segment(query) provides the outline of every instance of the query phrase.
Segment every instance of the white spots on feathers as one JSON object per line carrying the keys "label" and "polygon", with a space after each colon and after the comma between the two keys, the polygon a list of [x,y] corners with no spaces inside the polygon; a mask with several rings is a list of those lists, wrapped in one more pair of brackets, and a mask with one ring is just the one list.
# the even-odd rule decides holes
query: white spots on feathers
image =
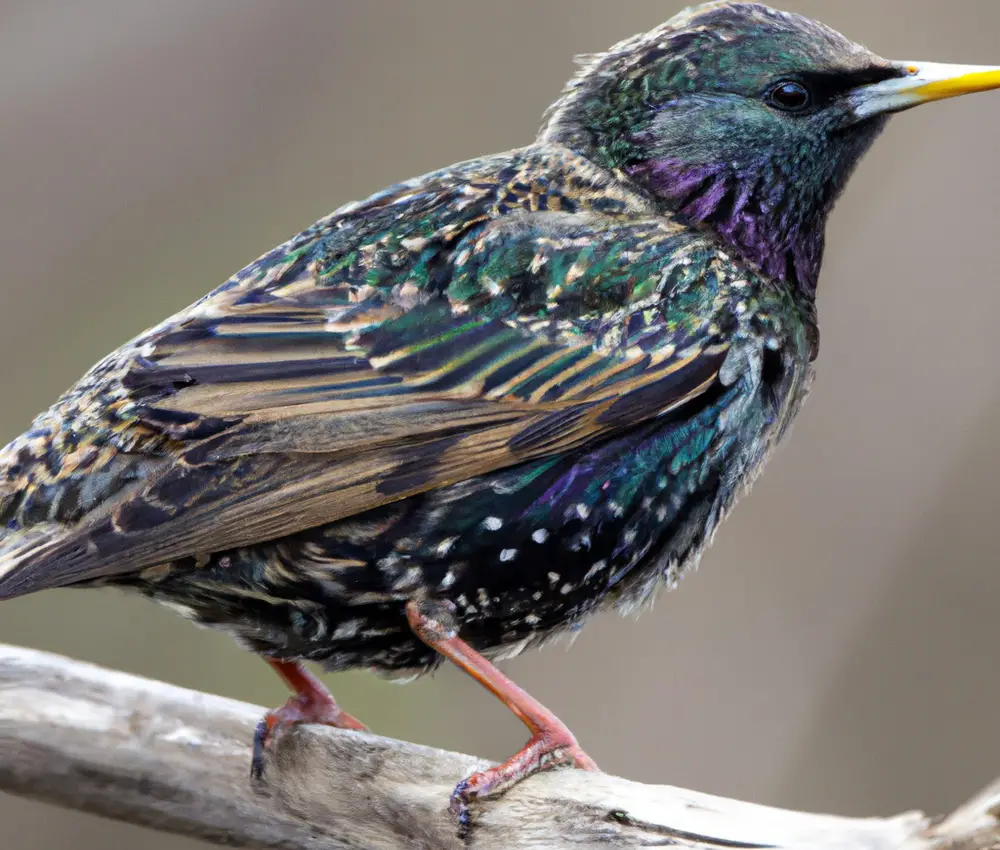
{"label": "white spots on feathers", "polygon": [[332,635],[333,640],[347,640],[356,637],[364,623],[362,619],[351,619],[338,624]]}
{"label": "white spots on feathers", "polygon": [[425,237],[408,237],[400,240],[400,244],[408,251],[414,252],[418,252],[424,249],[431,241]]}
{"label": "white spots on feathers", "polygon": [[535,543],[541,544],[545,543],[549,536],[548,530],[544,528],[539,528],[532,533],[532,538]]}
{"label": "white spots on feathers", "polygon": [[480,284],[487,293],[495,297],[502,294],[503,290],[498,281],[491,277],[487,276],[483,276],[480,281]]}
{"label": "white spots on feathers", "polygon": [[494,516],[489,516],[483,522],[484,528],[490,531],[497,531],[501,529],[503,525],[502,519]]}
{"label": "white spots on feathers", "polygon": [[607,568],[608,564],[607,559],[601,559],[593,564],[584,576],[583,580],[584,584],[586,582]]}
{"label": "white spots on feathers", "polygon": [[518,554],[518,550],[515,548],[509,548],[501,551],[500,556],[500,562],[509,562],[514,560]]}
{"label": "white spots on feathers", "polygon": [[394,552],[380,559],[376,562],[378,569],[384,572],[390,572],[402,562],[403,558],[400,554]]}
{"label": "white spots on feathers", "polygon": [[490,651],[490,658],[497,661],[501,661],[515,657],[523,652],[531,643],[531,637],[503,645],[496,649]]}
{"label": "white spots on feathers", "polygon": [[417,566],[412,566],[405,571],[393,584],[393,592],[400,592],[415,589],[423,583],[423,572],[421,568]]}
{"label": "white spots on feathers", "polygon": [[167,599],[160,599],[158,596],[157,600],[162,605],[170,610],[187,619],[194,619],[196,616],[195,610],[190,606]]}
{"label": "white spots on feathers", "polygon": [[[665,584],[669,590],[673,590],[678,586],[679,582],[685,571],[685,565],[679,562],[675,559],[670,559],[662,573]],[[696,558],[691,566],[696,569],[697,567],[697,560]]]}

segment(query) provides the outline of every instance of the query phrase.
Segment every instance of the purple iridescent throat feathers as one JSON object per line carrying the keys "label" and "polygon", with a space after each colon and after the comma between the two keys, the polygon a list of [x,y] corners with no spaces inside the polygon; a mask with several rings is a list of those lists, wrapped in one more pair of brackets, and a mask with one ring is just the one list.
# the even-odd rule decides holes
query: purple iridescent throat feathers
{"label": "purple iridescent throat feathers", "polygon": [[792,192],[784,191],[780,182],[769,182],[761,172],[737,175],[729,167],[694,165],[668,159],[661,159],[629,167],[626,171],[630,178],[645,186],[672,211],[693,224],[708,225],[730,246],[770,277],[794,283],[806,294],[815,295],[822,260],[826,219],[833,200],[804,220]]}

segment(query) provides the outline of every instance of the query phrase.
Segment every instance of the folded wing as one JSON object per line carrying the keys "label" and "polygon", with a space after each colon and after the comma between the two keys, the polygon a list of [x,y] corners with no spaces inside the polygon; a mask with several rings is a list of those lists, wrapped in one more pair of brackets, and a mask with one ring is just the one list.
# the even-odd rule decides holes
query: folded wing
{"label": "folded wing", "polygon": [[[350,263],[320,239],[202,302],[140,340],[116,378],[127,395],[135,429],[151,436],[158,451],[119,452],[113,459],[143,471],[74,522],[27,525],[0,554],[0,597],[129,573],[156,564],[267,541],[534,458],[564,454],[609,438],[694,400],[716,384],[729,349],[727,318],[714,300],[708,253],[662,220],[603,223],[551,214],[470,226],[449,240],[410,237],[407,259],[394,272],[364,273],[364,246],[352,246]],[[684,311],[675,315],[665,304],[674,296],[689,299]]]}

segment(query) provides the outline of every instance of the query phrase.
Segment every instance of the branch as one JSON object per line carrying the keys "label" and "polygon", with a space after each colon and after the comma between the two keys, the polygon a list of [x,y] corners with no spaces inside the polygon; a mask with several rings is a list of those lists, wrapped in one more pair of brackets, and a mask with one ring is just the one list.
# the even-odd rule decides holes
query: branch
{"label": "branch", "polygon": [[277,740],[261,787],[253,788],[248,778],[252,730],[263,709],[104,669],[44,653],[0,645],[0,789],[221,845],[280,850],[497,848],[507,850],[665,846],[685,848],[813,848],[817,850],[979,850],[1000,846],[1000,782],[934,828],[916,812],[886,819],[851,819],[773,809],[664,786],[647,786],[606,775],[560,770],[532,778],[498,801],[483,806],[467,845],[458,840],[446,806],[451,788],[466,774],[485,765],[480,759],[373,736],[316,727],[299,728]]}

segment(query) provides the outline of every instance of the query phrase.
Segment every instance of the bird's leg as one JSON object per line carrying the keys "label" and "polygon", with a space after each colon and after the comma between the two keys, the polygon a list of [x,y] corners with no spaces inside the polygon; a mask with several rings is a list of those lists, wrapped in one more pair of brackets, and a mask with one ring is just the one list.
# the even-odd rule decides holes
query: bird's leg
{"label": "bird's leg", "polygon": [[596,771],[598,766],[580,747],[571,731],[556,716],[528,694],[480,654],[457,636],[453,615],[454,609],[450,604],[425,600],[412,600],[405,606],[410,626],[418,638],[477,680],[502,701],[531,730],[531,737],[525,747],[501,764],[470,776],[457,785],[451,797],[450,808],[459,821],[460,830],[464,834],[470,826],[470,803],[479,799],[499,795],[518,782],[538,772],[558,765],[569,764],[581,769]]}
{"label": "bird's leg", "polygon": [[281,708],[270,711],[258,723],[254,738],[251,774],[253,778],[260,779],[263,773],[265,751],[275,737],[277,730],[304,723],[322,724],[339,728],[367,731],[367,727],[340,708],[327,688],[300,663],[265,659],[292,690],[294,694]]}

